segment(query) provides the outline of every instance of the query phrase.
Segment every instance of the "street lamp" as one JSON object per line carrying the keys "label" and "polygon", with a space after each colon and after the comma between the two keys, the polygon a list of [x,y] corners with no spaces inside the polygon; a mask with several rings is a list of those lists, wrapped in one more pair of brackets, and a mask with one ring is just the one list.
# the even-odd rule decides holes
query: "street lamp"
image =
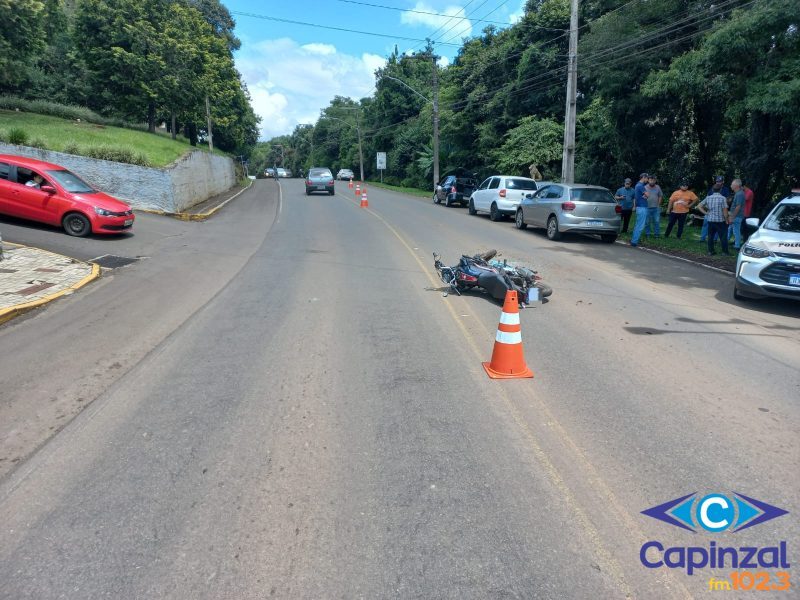
{"label": "street lamp", "polygon": [[435,57],[434,58],[434,69],[433,90],[434,94],[431,100],[401,80],[383,73],[382,77],[392,80],[399,83],[433,106],[433,182],[434,190],[439,181],[439,114],[438,91],[438,84]]}
{"label": "street lamp", "polygon": [[[358,110],[355,127],[357,132],[359,151],[360,173],[360,181],[364,182],[364,170],[363,161],[362,142],[360,126],[359,122],[360,108],[356,107],[351,108],[349,107],[336,107],[345,110]],[[353,128],[353,124],[340,118],[334,117],[326,114],[322,117],[339,121],[348,125]]]}

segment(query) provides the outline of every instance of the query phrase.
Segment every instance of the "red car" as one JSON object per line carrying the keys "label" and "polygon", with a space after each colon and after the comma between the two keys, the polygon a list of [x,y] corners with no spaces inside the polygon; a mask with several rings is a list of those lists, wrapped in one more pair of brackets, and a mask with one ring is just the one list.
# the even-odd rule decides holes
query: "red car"
{"label": "red car", "polygon": [[91,234],[114,234],[130,229],[136,217],[129,205],[100,191],[93,188],[73,173],[58,165],[24,157],[0,154],[0,214],[31,220],[62,227],[69,235],[82,237]]}

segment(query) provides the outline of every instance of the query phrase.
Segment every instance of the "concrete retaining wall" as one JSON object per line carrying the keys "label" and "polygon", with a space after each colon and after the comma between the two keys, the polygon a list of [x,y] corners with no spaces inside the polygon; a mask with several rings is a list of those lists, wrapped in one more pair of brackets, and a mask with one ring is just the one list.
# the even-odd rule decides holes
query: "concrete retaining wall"
{"label": "concrete retaining wall", "polygon": [[101,190],[128,202],[136,209],[151,209],[169,212],[180,212],[230,188],[236,183],[234,164],[231,159],[196,150],[163,169],[150,168],[101,160],[24,146],[18,146],[0,143],[0,153],[24,156],[58,164],[74,172]]}

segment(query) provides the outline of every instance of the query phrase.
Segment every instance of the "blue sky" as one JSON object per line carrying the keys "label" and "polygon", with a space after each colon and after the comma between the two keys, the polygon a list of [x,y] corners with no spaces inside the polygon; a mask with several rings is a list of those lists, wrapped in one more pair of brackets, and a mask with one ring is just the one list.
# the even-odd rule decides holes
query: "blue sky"
{"label": "blue sky", "polygon": [[[358,98],[370,95],[374,88],[374,71],[383,65],[396,44],[401,52],[420,50],[426,37],[437,40],[436,49],[445,65],[453,58],[463,37],[478,35],[489,21],[499,27],[507,26],[521,17],[524,0],[279,0],[222,0],[237,22],[235,33],[242,41],[242,47],[236,54],[236,64],[250,90],[255,111],[261,118],[261,139],[292,132],[297,123],[315,123],[321,109],[336,95]],[[271,20],[259,17],[265,17],[379,34],[375,36]]]}

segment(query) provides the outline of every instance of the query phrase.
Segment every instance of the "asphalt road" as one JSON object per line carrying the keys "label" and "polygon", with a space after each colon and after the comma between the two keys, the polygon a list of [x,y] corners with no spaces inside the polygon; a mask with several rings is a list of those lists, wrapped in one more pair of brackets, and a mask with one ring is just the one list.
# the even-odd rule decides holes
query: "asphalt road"
{"label": "asphalt road", "polygon": [[[58,239],[96,257],[94,243],[128,256],[148,256],[49,308],[0,328],[1,433],[5,476],[0,482],[0,598],[541,598],[700,597],[707,593],[709,577],[730,572],[707,569],[695,574],[642,567],[638,551],[646,539],[669,545],[770,545],[787,539],[792,559],[798,540],[798,473],[800,465],[800,362],[797,305],[783,302],[739,303],[732,299],[731,275],[587,237],[549,243],[541,232],[518,231],[511,225],[372,188],[367,211],[358,207],[346,186],[337,183],[337,196],[304,196],[300,180],[281,182],[261,181],[207,223],[188,223],[140,215],[135,234],[120,241]],[[524,310],[520,316],[527,363],[537,376],[533,380],[490,381],[480,365],[490,357],[501,307],[483,296],[444,297],[431,263],[433,250],[453,264],[459,255],[493,247],[538,269],[555,290],[550,302]],[[692,534],[642,515],[640,511],[687,494],[736,491],[788,510],[790,514],[733,535]]]}

